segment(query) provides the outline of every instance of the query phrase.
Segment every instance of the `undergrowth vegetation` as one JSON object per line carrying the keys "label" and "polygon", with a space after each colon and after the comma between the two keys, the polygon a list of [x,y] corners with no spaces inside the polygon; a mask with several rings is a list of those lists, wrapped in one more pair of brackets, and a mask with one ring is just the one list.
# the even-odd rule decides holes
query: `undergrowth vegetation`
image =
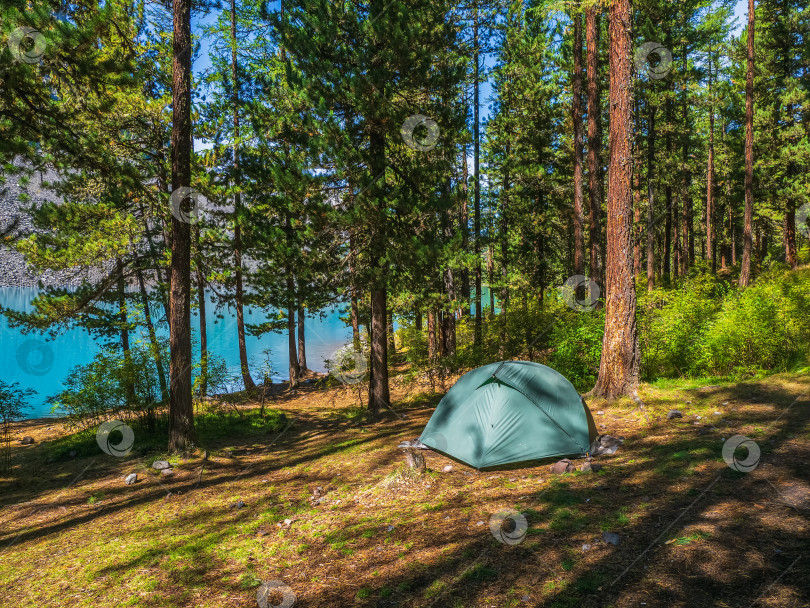
{"label": "undergrowth vegetation", "polygon": [[[707,377],[740,379],[802,369],[810,358],[810,269],[790,270],[774,268],[761,275],[749,289],[742,290],[729,278],[698,270],[671,287],[659,287],[649,293],[639,284],[638,321],[642,379]],[[583,393],[593,387],[597,379],[604,328],[604,301],[592,310],[585,306],[568,306],[559,291],[551,290],[542,300],[523,298],[496,316],[488,315],[483,320],[483,346],[477,353],[473,347],[473,319],[462,317],[457,323],[457,354],[453,357],[431,356],[427,332],[419,330],[412,321],[405,320],[398,333],[409,367],[408,379],[422,378],[435,389],[451,372],[473,368],[490,362],[507,359],[525,359],[545,364],[562,373]]]}

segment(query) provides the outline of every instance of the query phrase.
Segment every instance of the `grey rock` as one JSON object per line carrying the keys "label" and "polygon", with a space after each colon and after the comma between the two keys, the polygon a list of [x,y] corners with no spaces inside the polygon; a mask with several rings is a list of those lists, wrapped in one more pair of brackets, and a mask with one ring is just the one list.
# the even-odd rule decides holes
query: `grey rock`
{"label": "grey rock", "polygon": [[582,547],[582,551],[585,552],[589,551],[592,548],[590,544],[583,544]]}
{"label": "grey rock", "polygon": [[152,468],[156,470],[162,470],[171,468],[171,466],[169,462],[161,460],[157,460],[159,461],[155,461],[152,465]]}
{"label": "grey rock", "polygon": [[615,437],[607,434],[603,434],[598,436],[591,445],[589,450],[590,456],[595,456],[605,454],[613,454],[618,450],[619,446],[623,444],[624,438],[620,436]]}
{"label": "grey rock", "polygon": [[245,505],[244,501],[240,499],[235,503],[232,506],[237,509],[245,507]]}
{"label": "grey rock", "polygon": [[611,532],[603,532],[603,540],[607,543],[617,545],[620,543],[620,537],[618,534]]}
{"label": "grey rock", "polygon": [[579,470],[583,472],[592,472],[596,473],[603,468],[603,465],[596,463],[590,462],[586,462],[581,466]]}
{"label": "grey rock", "polygon": [[597,410],[597,415],[604,415],[604,411],[600,410],[598,412]]}
{"label": "grey rock", "polygon": [[170,469],[164,469],[160,470],[160,472],[162,476],[167,476],[175,474],[173,470],[169,468]]}
{"label": "grey rock", "polygon": [[26,436],[21,440],[21,444],[24,445],[31,445],[35,443],[35,441],[32,437],[28,436]]}
{"label": "grey rock", "polygon": [[682,418],[683,416],[682,412],[678,410],[670,410],[667,415],[667,419]]}
{"label": "grey rock", "polygon": [[135,473],[130,473],[125,479],[125,484],[128,485],[132,485],[137,482],[137,474]]}
{"label": "grey rock", "polygon": [[453,466],[451,465],[445,465],[442,470],[444,473],[448,473],[452,471],[453,470]]}

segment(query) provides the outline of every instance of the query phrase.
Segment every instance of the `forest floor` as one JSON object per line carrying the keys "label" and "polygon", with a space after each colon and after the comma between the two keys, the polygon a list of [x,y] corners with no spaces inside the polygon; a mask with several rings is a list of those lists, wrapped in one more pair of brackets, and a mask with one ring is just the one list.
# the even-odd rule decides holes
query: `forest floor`
{"label": "forest floor", "polygon": [[[644,411],[631,400],[588,402],[600,431],[626,438],[616,454],[596,458],[605,467],[598,473],[549,474],[549,461],[511,470],[478,471],[426,450],[427,474],[414,478],[404,473],[400,440],[417,438],[441,396],[395,383],[391,394],[395,410],[373,423],[360,421],[356,394],[345,388],[302,388],[294,394],[278,393],[267,405],[286,414],[285,427],[269,434],[237,433],[216,436],[186,458],[171,457],[174,475],[162,476],[149,465],[166,455],[148,448],[119,459],[96,450],[65,457],[55,450],[69,433],[64,424],[53,420],[26,421],[13,426],[14,476],[0,479],[0,604],[7,606],[135,607],[255,607],[262,582],[279,581],[266,606],[303,607],[382,606],[727,607],[794,607],[810,605],[810,427],[810,376],[780,375],[757,381],[709,386],[683,381],[641,386]],[[758,467],[746,474],[731,469],[721,457],[723,442],[734,434],[752,438],[762,451]],[[490,531],[490,517],[507,508],[524,514],[529,528],[522,542],[512,545],[499,543]],[[605,543],[604,532],[618,533],[619,545]],[[666,420],[672,408],[682,410],[683,418]],[[139,481],[125,486],[124,477],[136,471]],[[25,434],[36,438],[34,446],[19,445]],[[259,406],[246,402],[240,412]]]}

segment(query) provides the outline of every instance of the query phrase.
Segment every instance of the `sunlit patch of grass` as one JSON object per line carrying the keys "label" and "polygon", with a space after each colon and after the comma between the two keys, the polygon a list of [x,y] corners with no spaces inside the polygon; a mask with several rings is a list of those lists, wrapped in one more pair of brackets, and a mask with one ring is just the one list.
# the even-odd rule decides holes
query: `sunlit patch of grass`
{"label": "sunlit patch of grass", "polygon": [[670,540],[665,544],[674,544],[680,546],[690,544],[690,543],[710,538],[712,535],[711,533],[702,531],[697,531],[696,533],[686,536],[675,538]]}
{"label": "sunlit patch of grass", "polygon": [[435,597],[439,595],[444,592],[447,587],[447,583],[441,580],[437,579],[424,591],[424,595],[426,599],[430,599]]}

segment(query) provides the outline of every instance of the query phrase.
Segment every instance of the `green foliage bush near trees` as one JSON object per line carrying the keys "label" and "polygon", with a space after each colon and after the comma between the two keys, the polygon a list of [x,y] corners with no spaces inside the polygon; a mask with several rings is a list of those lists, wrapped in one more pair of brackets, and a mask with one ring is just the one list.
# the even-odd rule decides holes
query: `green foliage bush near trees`
{"label": "green foliage bush near trees", "polygon": [[[695,273],[673,288],[658,288],[651,292],[640,290],[638,315],[642,371],[645,380],[664,378],[726,377],[735,379],[800,369],[810,362],[810,268],[792,271],[776,268],[765,273],[748,289],[740,290],[728,279],[701,272]],[[567,307],[555,291],[545,297],[544,304],[513,309],[502,315],[486,317],[484,324],[484,347],[476,354],[470,337],[463,329],[468,323],[460,323],[458,353],[452,360],[446,358],[428,362],[427,333],[418,331],[411,322],[406,322],[397,334],[405,347],[405,356],[411,365],[411,378],[433,374],[437,368],[468,369],[504,358],[518,358],[536,361],[554,368],[565,376],[582,392],[590,390],[597,379],[604,328],[604,309],[575,311]],[[504,357],[500,357],[502,343],[499,339],[502,324],[507,327]]]}

